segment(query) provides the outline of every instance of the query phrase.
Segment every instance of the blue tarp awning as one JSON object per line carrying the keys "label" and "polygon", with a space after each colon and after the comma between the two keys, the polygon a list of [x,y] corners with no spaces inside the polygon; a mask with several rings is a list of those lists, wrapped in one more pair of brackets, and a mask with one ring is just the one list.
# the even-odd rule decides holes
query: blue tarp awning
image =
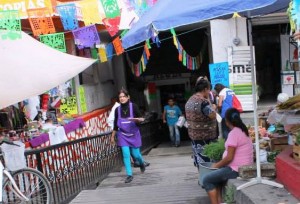
{"label": "blue tarp awning", "polygon": [[223,16],[237,12],[243,12],[251,10],[251,16],[263,15],[275,12],[286,10],[290,0],[219,0],[159,0],[147,13],[146,12],[122,39],[122,44],[125,49],[151,38],[153,35],[154,30],[159,31],[164,31],[168,29],[191,24]]}

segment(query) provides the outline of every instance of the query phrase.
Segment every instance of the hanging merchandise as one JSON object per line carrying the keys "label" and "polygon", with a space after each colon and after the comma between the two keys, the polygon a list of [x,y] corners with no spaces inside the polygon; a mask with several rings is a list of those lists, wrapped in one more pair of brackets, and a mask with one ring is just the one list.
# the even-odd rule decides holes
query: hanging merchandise
{"label": "hanging merchandise", "polygon": [[42,96],[42,100],[41,109],[43,109],[45,111],[49,110],[48,109],[49,98],[50,98],[49,94],[43,94]]}
{"label": "hanging merchandise", "polygon": [[27,11],[30,24],[34,36],[38,36],[44,34],[44,35],[47,34],[56,33],[55,28],[53,23],[51,14],[48,8],[39,8],[35,9],[28,9]]}
{"label": "hanging merchandise", "polygon": [[66,52],[67,51],[66,49],[64,33],[55,33],[57,34],[40,35],[39,37],[41,42],[53,48],[62,52]]}
{"label": "hanging merchandise", "polygon": [[7,10],[8,11],[0,11],[0,36],[3,40],[8,39],[14,40],[16,39],[20,39],[21,37],[21,23],[18,11],[12,10],[11,11]]}
{"label": "hanging merchandise", "polygon": [[100,37],[99,37],[97,29],[95,25],[91,25],[89,26],[83,27],[72,31],[75,41],[75,43],[79,49],[84,49],[82,48],[88,47],[92,48],[96,45],[100,44]]}
{"label": "hanging merchandise", "polygon": [[73,30],[78,28],[79,26],[76,14],[77,14],[77,12],[76,5],[73,3],[69,4],[64,4],[56,6],[57,12],[59,13],[60,17],[61,20],[64,28],[64,30]]}

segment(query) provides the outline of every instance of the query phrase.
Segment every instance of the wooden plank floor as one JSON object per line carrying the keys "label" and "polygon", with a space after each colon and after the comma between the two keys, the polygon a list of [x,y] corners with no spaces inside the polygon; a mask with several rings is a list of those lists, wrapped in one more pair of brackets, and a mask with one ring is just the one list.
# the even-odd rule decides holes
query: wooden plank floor
{"label": "wooden plank floor", "polygon": [[126,177],[124,167],[121,172],[116,172],[112,173],[101,183],[97,189],[93,190],[84,190],[70,203],[73,204],[127,204],[154,204],[161,204],[165,203],[174,204],[208,204],[209,202],[206,192],[198,185],[198,175],[197,168],[193,167],[193,162],[191,158],[191,147],[189,142],[182,144],[180,148],[170,147],[166,144],[162,144],[158,148],[152,149],[150,153],[144,157],[145,160],[151,163],[144,174],[141,174],[139,168],[133,168],[133,174],[134,178],[132,182],[128,184],[123,183]]}

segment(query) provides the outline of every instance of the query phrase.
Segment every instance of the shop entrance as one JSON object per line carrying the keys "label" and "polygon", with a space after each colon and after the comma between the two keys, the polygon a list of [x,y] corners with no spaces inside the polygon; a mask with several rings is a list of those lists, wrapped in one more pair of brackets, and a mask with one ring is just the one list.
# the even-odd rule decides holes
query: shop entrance
{"label": "shop entrance", "polygon": [[280,74],[281,68],[281,59],[280,36],[282,30],[286,28],[286,24],[274,24],[276,25],[271,25],[253,26],[253,40],[255,48],[256,68],[256,76],[258,88],[259,101],[275,101],[277,96],[281,91],[281,78]]}

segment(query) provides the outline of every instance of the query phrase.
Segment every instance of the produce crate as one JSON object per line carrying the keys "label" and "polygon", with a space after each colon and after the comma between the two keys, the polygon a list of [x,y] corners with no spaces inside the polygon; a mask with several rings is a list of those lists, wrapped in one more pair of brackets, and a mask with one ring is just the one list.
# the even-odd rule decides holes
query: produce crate
{"label": "produce crate", "polygon": [[300,161],[300,145],[296,143],[293,145],[293,158],[298,161]]}
{"label": "produce crate", "polygon": [[262,127],[265,127],[267,129],[269,127],[269,123],[268,125],[267,120],[268,116],[260,116],[258,119],[258,125]]}
{"label": "produce crate", "polygon": [[281,151],[285,149],[288,145],[288,136],[279,136],[281,137],[277,137],[271,138],[270,143],[270,150],[273,151],[279,150]]}

